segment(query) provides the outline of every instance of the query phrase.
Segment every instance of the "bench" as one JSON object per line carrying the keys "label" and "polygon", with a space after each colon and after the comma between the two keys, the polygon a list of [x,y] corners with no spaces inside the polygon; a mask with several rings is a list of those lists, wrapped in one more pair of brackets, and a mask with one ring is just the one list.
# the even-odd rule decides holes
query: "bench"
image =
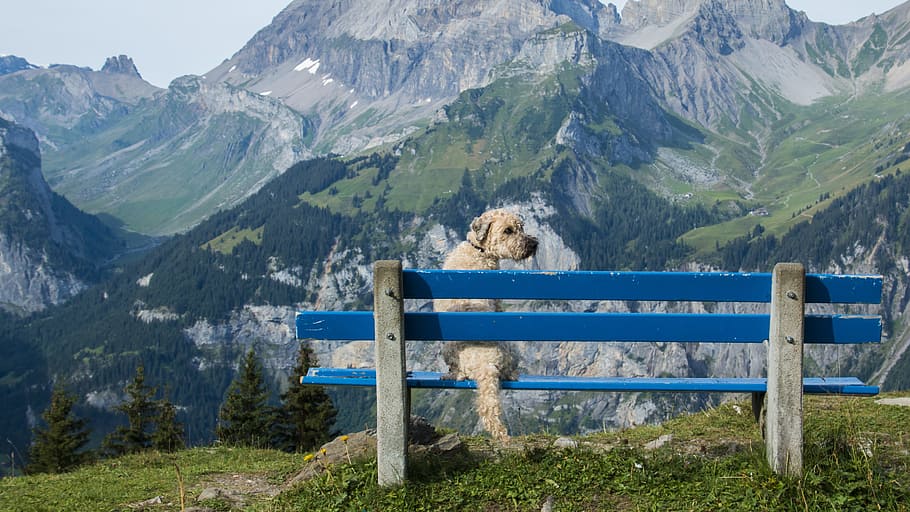
{"label": "bench", "polygon": [[[767,378],[700,378],[520,376],[518,380],[501,382],[503,390],[558,390],[644,392],[751,393],[755,410],[765,402],[765,435],[768,461],[776,473],[799,476],[802,472],[803,394],[876,395],[879,389],[853,377],[803,376],[803,344],[879,343],[881,336],[881,316],[836,314],[806,314],[806,304],[880,304],[882,276],[806,274],[801,264],[781,263],[770,273],[515,271],[403,270],[399,261],[377,261],[374,268],[374,311],[307,311],[296,314],[297,338],[324,340],[375,340],[376,369],[312,368],[300,380],[305,384],[376,387],[377,397],[377,459],[380,485],[398,485],[406,479],[410,388],[476,388],[473,381],[442,380],[439,372],[407,372],[404,342],[449,341],[767,343]],[[597,301],[601,300],[769,303],[768,314],[670,313],[476,312],[404,312],[404,299],[485,298],[532,300]]]}

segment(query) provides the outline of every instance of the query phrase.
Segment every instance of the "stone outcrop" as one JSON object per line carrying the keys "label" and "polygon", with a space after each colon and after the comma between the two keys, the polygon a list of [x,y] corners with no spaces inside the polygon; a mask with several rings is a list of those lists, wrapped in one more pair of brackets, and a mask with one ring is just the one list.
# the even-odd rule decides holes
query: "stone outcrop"
{"label": "stone outcrop", "polygon": [[108,57],[105,62],[100,72],[116,74],[122,74],[142,78],[132,59],[125,55],[117,55],[119,56]]}

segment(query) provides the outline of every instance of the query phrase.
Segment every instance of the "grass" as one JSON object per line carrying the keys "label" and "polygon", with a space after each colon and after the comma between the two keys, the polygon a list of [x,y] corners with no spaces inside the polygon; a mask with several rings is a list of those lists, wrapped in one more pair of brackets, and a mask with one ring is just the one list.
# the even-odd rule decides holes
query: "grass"
{"label": "grass", "polygon": [[[554,449],[552,436],[539,435],[516,437],[508,448],[495,447],[486,438],[465,438],[466,449],[453,455],[412,456],[409,484],[396,488],[378,488],[374,460],[326,467],[322,474],[291,487],[282,484],[308,464],[321,464],[303,455],[253,449],[197,448],[170,455],[149,453],[104,461],[64,475],[40,475],[5,479],[0,484],[0,510],[136,510],[135,504],[160,495],[162,504],[148,505],[144,510],[181,510],[179,488],[185,488],[185,507],[204,505],[216,510],[229,510],[232,502],[215,498],[201,503],[195,500],[204,487],[259,482],[259,492],[248,494],[242,509],[259,511],[380,510],[436,511],[453,510],[510,511],[537,511],[549,503],[554,511],[637,510],[910,510],[910,408],[877,404],[874,398],[806,397],[805,475],[798,480],[773,475],[765,462],[764,447],[747,403],[730,403],[708,411],[670,420],[664,424],[576,437],[577,449]],[[649,450],[644,445],[663,436],[671,436],[664,446]]]}
{"label": "grass", "polygon": [[186,489],[186,503],[193,502],[204,487],[234,475],[260,476],[276,483],[281,482],[300,460],[300,456],[276,451],[226,448],[195,448],[171,454],[149,452],[106,460],[68,473],[57,475],[41,475],[3,479],[0,483],[0,511],[99,511],[128,510],[130,505],[160,496],[162,502],[169,504],[155,510],[179,510],[181,481]]}
{"label": "grass", "polygon": [[235,247],[244,241],[250,241],[257,245],[261,245],[262,241],[263,226],[254,230],[248,229],[241,229],[233,227],[226,232],[209,241],[202,245],[202,248],[227,255],[230,255]]}

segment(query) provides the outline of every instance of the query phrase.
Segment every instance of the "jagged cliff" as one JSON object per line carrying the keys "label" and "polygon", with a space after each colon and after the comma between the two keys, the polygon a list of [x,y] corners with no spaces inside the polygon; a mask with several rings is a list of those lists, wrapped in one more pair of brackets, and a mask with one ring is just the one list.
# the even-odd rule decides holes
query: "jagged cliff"
{"label": "jagged cliff", "polygon": [[41,174],[41,162],[37,138],[32,131],[0,118],[0,308],[20,314],[33,312],[64,301],[85,288],[87,282],[97,277],[97,265],[111,256],[119,245],[108,228],[69,205],[65,200],[51,191]]}

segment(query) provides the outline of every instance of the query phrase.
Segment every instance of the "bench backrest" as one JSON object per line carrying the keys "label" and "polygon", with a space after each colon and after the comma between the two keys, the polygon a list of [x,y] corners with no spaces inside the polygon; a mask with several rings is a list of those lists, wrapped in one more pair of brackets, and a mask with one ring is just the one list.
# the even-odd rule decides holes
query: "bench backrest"
{"label": "bench backrest", "polygon": [[[471,298],[484,299],[555,300],[604,300],[771,303],[772,273],[682,272],[481,271],[404,269],[402,273],[402,288],[405,299]],[[769,338],[769,314],[728,314],[512,312],[486,313],[446,312],[405,312],[405,340],[418,341],[574,341],[761,343]],[[882,276],[807,274],[805,278],[805,302],[831,304],[879,304],[881,299]],[[805,317],[805,343],[845,344],[880,342],[882,317],[875,315],[817,314]],[[373,313],[369,311],[347,312],[303,312],[297,316],[297,338],[337,340],[371,340],[375,338]]]}

